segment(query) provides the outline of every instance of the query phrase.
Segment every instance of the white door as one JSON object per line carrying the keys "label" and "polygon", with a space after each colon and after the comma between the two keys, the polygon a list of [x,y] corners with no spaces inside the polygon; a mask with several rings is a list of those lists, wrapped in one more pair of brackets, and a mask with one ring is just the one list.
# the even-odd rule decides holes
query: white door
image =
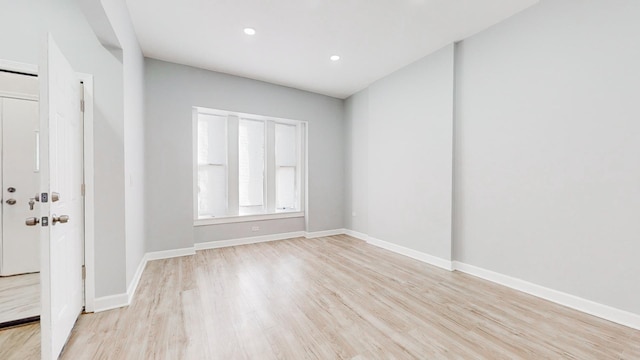
{"label": "white door", "polygon": [[[2,253],[0,276],[5,276],[35,272],[39,272],[40,242],[40,233],[38,228],[25,226],[25,218],[36,216],[38,210],[34,198],[39,189],[38,182],[39,160],[37,156],[37,146],[39,126],[38,101],[16,98],[0,97],[0,117],[2,121]],[[37,86],[37,78],[21,75],[27,80]],[[10,74],[17,77],[20,75]]]}
{"label": "white door", "polygon": [[[42,193],[48,194],[48,200],[41,195],[40,201],[42,214],[40,225],[41,233],[41,284],[42,290],[41,331],[42,342],[41,347],[43,359],[57,359],[82,309],[83,303],[82,267],[83,263],[83,203],[81,186],[83,175],[82,118],[80,106],[81,92],[81,84],[76,74],[49,34],[47,44],[40,66],[40,82],[41,86],[40,103],[41,122],[40,127],[41,151],[40,188]],[[45,225],[45,216],[49,221]]]}

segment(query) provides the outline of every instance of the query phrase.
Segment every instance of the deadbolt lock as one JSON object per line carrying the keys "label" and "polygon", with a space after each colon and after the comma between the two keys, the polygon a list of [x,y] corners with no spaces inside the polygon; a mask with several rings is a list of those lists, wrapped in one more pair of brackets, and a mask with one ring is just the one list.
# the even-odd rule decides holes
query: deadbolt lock
{"label": "deadbolt lock", "polygon": [[25,220],[25,224],[28,226],[35,226],[41,221],[38,218],[34,217],[30,217]]}
{"label": "deadbolt lock", "polygon": [[52,192],[51,195],[51,201],[54,202],[59,201],[60,197],[60,194],[56,192]]}

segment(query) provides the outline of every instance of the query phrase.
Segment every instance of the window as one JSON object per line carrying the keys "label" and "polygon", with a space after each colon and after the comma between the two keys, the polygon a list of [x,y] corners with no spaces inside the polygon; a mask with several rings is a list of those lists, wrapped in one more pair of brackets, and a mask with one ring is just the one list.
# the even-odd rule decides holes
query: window
{"label": "window", "polygon": [[242,119],[239,122],[239,136],[238,140],[239,158],[239,201],[240,215],[246,214],[259,213],[263,212],[264,208],[265,152],[265,125],[263,121],[258,121]]}
{"label": "window", "polygon": [[298,159],[297,158],[297,130],[295,125],[281,124],[275,124],[275,141],[276,191],[276,208],[279,210],[290,210],[296,208],[298,195],[296,192],[297,188],[296,184]]}
{"label": "window", "polygon": [[265,218],[303,216],[304,200],[304,172],[306,122],[283,119],[269,118],[257,115],[235,113],[195,107],[194,112],[194,212],[196,225],[201,224],[255,220]]}
{"label": "window", "polygon": [[198,213],[204,216],[219,216],[226,213],[227,193],[227,125],[226,118],[220,116],[204,114],[200,114],[197,125],[198,137],[198,150],[197,154],[198,174],[197,173],[199,194],[198,201]]}

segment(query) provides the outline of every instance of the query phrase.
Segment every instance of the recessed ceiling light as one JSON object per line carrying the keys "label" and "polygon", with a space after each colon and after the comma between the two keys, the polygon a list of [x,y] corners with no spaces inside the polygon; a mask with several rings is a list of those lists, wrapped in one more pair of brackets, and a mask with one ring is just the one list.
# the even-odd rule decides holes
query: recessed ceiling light
{"label": "recessed ceiling light", "polygon": [[256,34],[256,30],[252,28],[244,28],[244,33],[248,35],[254,35]]}
{"label": "recessed ceiling light", "polygon": [[330,58],[330,60],[334,61],[338,61],[340,58],[340,56],[336,55],[332,55]]}

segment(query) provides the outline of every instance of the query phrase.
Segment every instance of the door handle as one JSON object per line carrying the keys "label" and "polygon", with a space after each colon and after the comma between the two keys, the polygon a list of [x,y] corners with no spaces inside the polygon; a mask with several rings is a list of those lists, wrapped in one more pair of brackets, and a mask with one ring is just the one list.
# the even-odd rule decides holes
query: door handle
{"label": "door handle", "polygon": [[15,205],[17,201],[14,199],[8,199],[7,201],[6,199],[6,203],[9,205]]}
{"label": "door handle", "polygon": [[52,216],[52,224],[55,225],[59,222],[65,224],[63,223],[67,223],[69,220],[69,216],[67,215],[62,215],[58,216],[54,214]]}
{"label": "door handle", "polygon": [[38,218],[34,217],[30,217],[25,220],[25,224],[28,226],[36,226],[39,222],[40,220]]}

